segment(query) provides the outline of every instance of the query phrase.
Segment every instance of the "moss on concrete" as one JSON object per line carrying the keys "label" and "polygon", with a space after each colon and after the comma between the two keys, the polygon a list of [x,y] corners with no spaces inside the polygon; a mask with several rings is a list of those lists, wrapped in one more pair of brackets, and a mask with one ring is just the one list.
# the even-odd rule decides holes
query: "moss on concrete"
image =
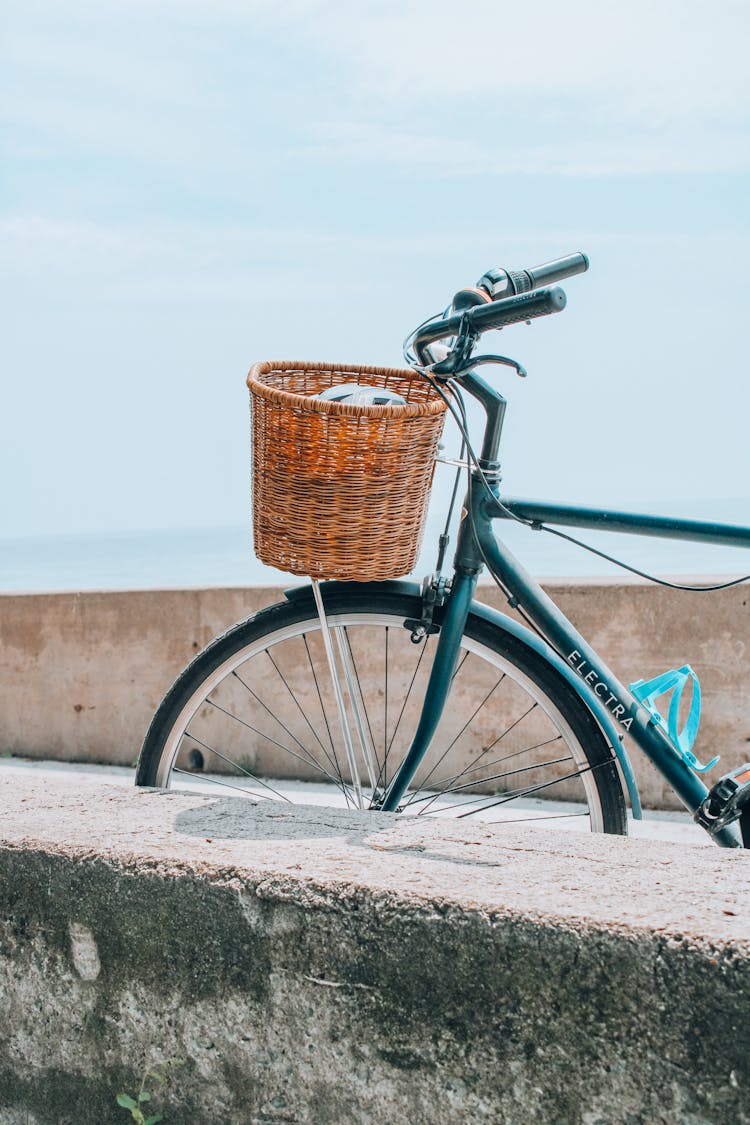
{"label": "moss on concrete", "polygon": [[[168,1121],[436,1121],[607,1121],[746,1121],[750,1114],[738,1091],[750,1088],[747,1034],[750,985],[747,960],[731,951],[654,935],[608,932],[423,903],[403,903],[393,896],[317,888],[318,907],[307,905],[303,889],[298,906],[257,897],[250,921],[246,904],[254,889],[230,871],[208,879],[187,871],[172,874],[34,851],[1,851],[2,962],[17,982],[15,1009],[0,1031],[0,1104],[24,1106],[41,1125],[119,1120],[113,1096],[136,1083],[143,1056],[185,1058]],[[96,980],[81,980],[71,960],[70,919],[88,928],[98,947],[101,968]],[[75,1048],[66,1068],[59,1065],[58,1039]],[[44,1021],[45,1000],[52,1000],[53,1022]]]}

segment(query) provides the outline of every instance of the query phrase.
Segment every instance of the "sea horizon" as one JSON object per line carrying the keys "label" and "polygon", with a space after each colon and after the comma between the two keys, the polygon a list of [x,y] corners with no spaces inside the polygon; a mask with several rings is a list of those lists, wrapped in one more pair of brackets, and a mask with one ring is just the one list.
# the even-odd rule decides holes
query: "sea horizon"
{"label": "sea horizon", "polygon": [[[38,534],[0,539],[0,593],[17,593],[218,586],[290,585],[306,579],[262,565],[254,556],[249,524],[229,526]],[[738,576],[750,572],[750,550],[660,539],[566,529],[584,541],[656,576]],[[572,578],[631,577],[629,573],[554,536],[507,523],[497,525],[499,533],[531,573],[540,578]],[[750,526],[750,497],[689,504],[659,505],[659,509],[676,515]],[[421,553],[412,574],[421,576],[434,570],[437,538],[444,518],[437,511],[428,515]],[[449,569],[455,535],[446,556]]]}

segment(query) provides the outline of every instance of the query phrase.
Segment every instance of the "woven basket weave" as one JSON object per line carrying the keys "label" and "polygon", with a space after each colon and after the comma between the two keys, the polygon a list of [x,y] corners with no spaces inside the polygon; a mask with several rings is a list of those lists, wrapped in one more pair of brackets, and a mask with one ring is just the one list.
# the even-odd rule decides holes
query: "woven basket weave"
{"label": "woven basket weave", "polygon": [[[417,561],[437,445],[444,424],[446,404],[430,384],[410,370],[276,361],[254,364],[246,380],[251,393],[253,444],[253,523],[256,554],[260,560],[279,569],[316,578],[356,581],[384,580],[408,573]],[[406,398],[406,405],[356,406],[314,398],[323,390],[347,382],[386,388]]]}

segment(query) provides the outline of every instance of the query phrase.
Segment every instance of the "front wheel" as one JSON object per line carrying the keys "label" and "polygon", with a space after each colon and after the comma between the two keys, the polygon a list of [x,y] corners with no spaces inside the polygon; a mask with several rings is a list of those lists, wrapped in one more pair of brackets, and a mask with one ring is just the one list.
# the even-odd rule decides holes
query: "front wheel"
{"label": "front wheel", "polygon": [[[421,598],[403,592],[369,587],[324,588],[326,615],[345,669],[356,766],[353,770],[343,742],[319,621],[311,595],[301,594],[257,613],[213,641],[181,674],[155,713],[141,752],[135,784],[242,795],[251,799],[373,809],[404,758],[415,731],[436,645],[435,635],[414,644],[405,622],[421,617]],[[615,833],[626,833],[625,803],[613,753],[589,710],[563,677],[532,648],[491,622],[469,614],[447,704],[433,740],[400,804],[402,815],[472,817],[492,821],[557,821],[559,825]]]}

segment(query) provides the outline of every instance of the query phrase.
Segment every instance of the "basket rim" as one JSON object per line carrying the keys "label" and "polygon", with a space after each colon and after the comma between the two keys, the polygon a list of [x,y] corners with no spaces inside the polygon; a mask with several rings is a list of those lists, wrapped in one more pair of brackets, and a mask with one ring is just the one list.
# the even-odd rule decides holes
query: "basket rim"
{"label": "basket rim", "polygon": [[277,404],[307,410],[312,413],[328,414],[336,416],[404,419],[411,417],[438,415],[447,411],[447,404],[440,395],[423,402],[388,405],[357,405],[334,402],[271,387],[264,383],[259,377],[272,371],[301,371],[336,372],[356,374],[374,374],[379,376],[408,378],[414,380],[422,377],[410,367],[405,369],[353,364],[315,363],[308,361],[284,361],[260,361],[252,365],[246,379],[247,386],[252,394]]}

